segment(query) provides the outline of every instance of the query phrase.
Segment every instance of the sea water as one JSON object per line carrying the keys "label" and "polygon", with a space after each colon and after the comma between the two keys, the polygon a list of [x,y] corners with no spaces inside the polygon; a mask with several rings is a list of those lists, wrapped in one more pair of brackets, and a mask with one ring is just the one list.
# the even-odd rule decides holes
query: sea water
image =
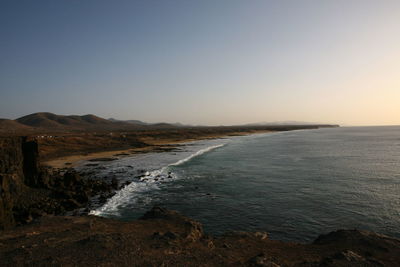
{"label": "sea water", "polygon": [[139,217],[152,207],[156,205],[175,210],[202,223],[207,233],[218,235],[230,231],[268,231],[272,239],[290,241],[309,242],[321,234],[338,229],[365,229],[393,236],[400,237],[400,127],[344,127],[259,134],[221,139],[192,142],[179,147],[176,151],[130,156],[116,161],[102,164],[102,170],[97,170],[97,176],[105,178],[115,176],[122,181],[131,183],[119,191],[102,206],[91,211],[92,214],[124,220],[132,220]]}

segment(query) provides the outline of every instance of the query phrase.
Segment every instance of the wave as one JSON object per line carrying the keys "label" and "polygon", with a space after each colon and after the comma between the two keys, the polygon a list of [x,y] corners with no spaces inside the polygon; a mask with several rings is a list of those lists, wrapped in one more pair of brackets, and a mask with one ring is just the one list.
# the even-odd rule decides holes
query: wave
{"label": "wave", "polygon": [[139,180],[133,181],[120,190],[112,197],[102,206],[96,209],[89,212],[90,215],[104,216],[107,215],[118,215],[118,210],[122,207],[135,202],[134,197],[136,193],[144,192],[159,189],[158,185],[162,183],[172,181],[178,179],[176,175],[170,171],[170,167],[178,166],[183,164],[189,161],[194,158],[218,148],[222,147],[226,144],[218,144],[200,150],[194,153],[187,157],[176,162],[155,170],[146,172]]}
{"label": "wave", "polygon": [[220,145],[216,145],[205,148],[200,150],[189,156],[188,157],[171,164],[167,165],[170,166],[177,166],[182,164],[192,159],[193,158],[201,155],[208,152],[220,147],[224,146],[226,144],[218,144]]}

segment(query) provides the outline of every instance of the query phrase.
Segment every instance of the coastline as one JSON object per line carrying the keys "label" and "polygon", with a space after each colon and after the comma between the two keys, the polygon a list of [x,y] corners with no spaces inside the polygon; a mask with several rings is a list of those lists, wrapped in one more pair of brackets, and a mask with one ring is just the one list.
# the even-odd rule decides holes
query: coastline
{"label": "coastline", "polygon": [[[307,244],[271,240],[266,232],[231,232],[222,236],[214,237],[204,233],[201,224],[176,212],[157,207],[143,215],[141,219],[127,222],[93,216],[60,216],[57,210],[61,207],[68,211],[85,206],[89,197],[100,192],[110,192],[110,184],[95,184],[82,178],[77,174],[47,174],[40,168],[37,142],[18,137],[0,139],[0,151],[5,160],[0,162],[0,176],[3,193],[0,198],[0,257],[5,265],[28,265],[130,266],[275,266],[396,266],[400,260],[400,240],[372,232],[357,230],[339,230],[321,235],[311,243]],[[166,146],[170,143],[163,140],[158,144]]]}
{"label": "coastline", "polygon": [[180,139],[166,138],[159,139],[149,138],[142,138],[141,141],[148,145],[141,147],[133,147],[125,149],[121,149],[88,153],[84,152],[81,154],[59,157],[41,162],[45,166],[57,169],[75,167],[83,161],[88,161],[98,159],[109,160],[118,159],[127,156],[138,154],[154,152],[160,152],[167,151],[176,147],[181,144],[195,141],[216,139],[237,136],[243,136],[257,134],[277,132],[278,131],[264,130],[252,130],[254,131],[240,132],[232,132],[224,134],[212,134],[201,136],[194,138],[193,137]]}

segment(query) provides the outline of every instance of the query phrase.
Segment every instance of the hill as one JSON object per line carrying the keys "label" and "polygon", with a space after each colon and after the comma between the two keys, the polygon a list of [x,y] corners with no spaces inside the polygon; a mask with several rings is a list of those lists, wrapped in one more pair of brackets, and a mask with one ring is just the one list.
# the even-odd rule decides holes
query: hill
{"label": "hill", "polygon": [[16,121],[8,119],[0,119],[0,132],[18,131],[29,130],[32,128],[30,127],[22,124]]}
{"label": "hill", "polygon": [[113,118],[109,118],[108,120],[114,122],[123,122],[132,124],[141,125],[148,125],[151,123],[147,123],[139,120],[118,120]]}
{"label": "hill", "polygon": [[109,121],[91,114],[82,116],[74,115],[67,116],[61,115],[57,115],[52,113],[44,112],[36,113],[32,114],[16,119],[16,121],[22,124],[33,127],[40,128],[65,128],[76,127],[80,128],[86,126],[109,125],[113,123]]}
{"label": "hill", "polygon": [[152,128],[162,128],[169,127],[167,128],[176,127],[194,127],[191,125],[186,125],[178,122],[174,123],[168,123],[162,122],[154,123],[150,123],[139,120],[118,120],[113,118],[109,118],[108,120],[114,122],[120,122],[138,125],[148,126],[152,126]]}
{"label": "hill", "polygon": [[213,126],[209,127],[203,126],[195,126],[185,125],[178,123],[148,123],[138,120],[128,120],[106,119],[90,114],[81,116],[79,115],[59,115],[47,112],[40,112],[24,116],[14,120],[4,119],[0,119],[0,134],[3,135],[11,134],[15,135],[25,135],[43,133],[47,134],[51,133],[70,132],[104,132],[119,131],[124,132],[142,130],[171,130],[175,131],[181,129],[201,128],[220,129],[230,129],[230,131],[237,131],[240,129],[247,131],[251,128],[258,130],[265,128],[264,130],[278,130],[278,131],[295,129],[297,128],[302,129],[312,127],[331,127],[336,125],[322,125],[318,124],[314,125],[308,124],[301,125],[293,122],[262,124],[254,124],[231,126]]}
{"label": "hill", "polygon": [[177,128],[174,125],[165,123],[152,124],[143,122],[138,120],[134,120],[124,121],[112,119],[106,119],[90,114],[81,116],[79,115],[59,115],[47,112],[40,112],[21,117],[15,120],[5,119],[0,119],[0,132],[2,135],[11,133],[20,135],[24,134],[33,133],[63,132],[78,131],[128,131],[157,129],[164,129]]}
{"label": "hill", "polygon": [[255,123],[245,124],[245,126],[280,126],[291,125],[289,126],[298,125],[322,125],[319,123],[310,122],[298,121],[275,121],[273,122],[259,122]]}

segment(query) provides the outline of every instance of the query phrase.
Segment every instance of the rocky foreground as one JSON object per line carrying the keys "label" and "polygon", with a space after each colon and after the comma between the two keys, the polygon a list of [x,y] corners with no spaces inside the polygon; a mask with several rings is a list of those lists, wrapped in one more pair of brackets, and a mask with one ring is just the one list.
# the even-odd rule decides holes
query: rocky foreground
{"label": "rocky foreground", "polygon": [[312,244],[300,244],[269,240],[267,232],[248,233],[240,232],[232,233],[216,238],[204,234],[200,224],[175,212],[156,207],[144,215],[140,220],[125,222],[90,216],[45,216],[28,225],[3,232],[0,236],[0,259],[4,266],[38,265],[67,266],[229,266],[398,266],[400,261],[400,240],[369,232],[354,230],[342,230],[318,237]]}
{"label": "rocky foreground", "polygon": [[60,216],[69,211],[84,207],[94,195],[111,193],[119,185],[82,178],[75,172],[60,173],[40,167],[37,142],[23,137],[0,138],[0,266],[49,266],[234,266],[400,266],[400,240],[370,232],[354,230],[341,230],[320,236],[311,244],[302,244],[270,240],[267,233],[259,232],[255,233],[235,232],[219,237],[210,237],[203,232],[201,224],[175,212],[156,207],[144,215],[140,220],[125,222],[91,216]]}

